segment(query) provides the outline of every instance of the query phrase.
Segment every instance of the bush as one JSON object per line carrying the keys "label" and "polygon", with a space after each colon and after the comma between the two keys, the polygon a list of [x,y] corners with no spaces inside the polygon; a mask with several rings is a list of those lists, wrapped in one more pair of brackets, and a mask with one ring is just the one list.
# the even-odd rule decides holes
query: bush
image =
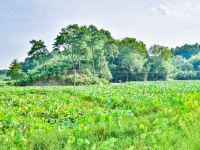
{"label": "bush", "polygon": [[179,71],[181,70],[177,71],[176,76],[175,74],[175,79],[180,80],[191,80],[196,79],[196,73],[193,71]]}
{"label": "bush", "polygon": [[6,86],[5,82],[0,81],[0,87]]}
{"label": "bush", "polygon": [[0,81],[0,87],[7,86],[11,86],[15,85],[16,81],[11,80],[13,81],[10,80],[8,81]]}
{"label": "bush", "polygon": [[[79,85],[83,85],[98,84],[108,84],[109,82],[108,80],[102,79],[95,76],[89,76],[82,74],[76,74],[76,84]],[[75,75],[71,74],[67,76],[66,75],[65,81],[64,79],[65,84],[69,85],[73,85],[74,83],[74,76]]]}

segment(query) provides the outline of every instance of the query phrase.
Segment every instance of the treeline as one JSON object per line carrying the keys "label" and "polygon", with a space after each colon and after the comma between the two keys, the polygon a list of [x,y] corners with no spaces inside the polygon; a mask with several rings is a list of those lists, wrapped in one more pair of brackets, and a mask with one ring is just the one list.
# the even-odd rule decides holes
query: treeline
{"label": "treeline", "polygon": [[144,43],[133,38],[126,38],[118,40],[113,38],[110,32],[103,29],[99,29],[93,25],[87,26],[81,26],[74,24],[62,29],[55,39],[53,45],[53,49],[50,53],[43,40],[33,40],[29,42],[32,46],[28,52],[28,56],[23,63],[15,60],[11,63],[7,75],[18,84],[22,85],[45,84],[60,84],[64,85],[69,84],[73,84],[76,80],[76,84],[94,84],[108,82],[142,81],[167,80],[174,79],[179,80],[196,79],[200,79],[200,44],[190,45],[185,45],[182,47],[178,47],[174,49],[158,45],[154,45],[148,49]]}
{"label": "treeline", "polygon": [[0,81],[5,80],[9,80],[9,79],[6,74],[7,74],[7,71],[5,70],[0,70]]}

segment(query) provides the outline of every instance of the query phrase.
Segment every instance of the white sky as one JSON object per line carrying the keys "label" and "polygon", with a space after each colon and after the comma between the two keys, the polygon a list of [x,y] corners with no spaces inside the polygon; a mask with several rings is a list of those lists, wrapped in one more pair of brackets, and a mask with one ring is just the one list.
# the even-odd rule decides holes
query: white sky
{"label": "white sky", "polygon": [[171,47],[181,46],[186,43],[192,44],[200,41],[200,1],[196,0],[0,0],[0,69],[7,68],[12,60],[16,58],[19,60],[24,60],[30,48],[29,40],[34,39],[43,39],[50,50],[54,39],[62,27],[66,27],[67,25],[76,23],[82,25],[87,25],[92,24],[110,31],[114,38],[133,37],[146,43],[148,47],[154,44],[158,44]]}

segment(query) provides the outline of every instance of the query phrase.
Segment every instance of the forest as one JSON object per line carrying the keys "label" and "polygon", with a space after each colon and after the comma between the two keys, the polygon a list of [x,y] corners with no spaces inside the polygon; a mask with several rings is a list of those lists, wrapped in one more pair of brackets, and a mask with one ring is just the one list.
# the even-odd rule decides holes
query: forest
{"label": "forest", "polygon": [[122,39],[115,39],[108,30],[100,29],[93,25],[85,26],[73,24],[62,29],[55,39],[51,51],[47,49],[44,41],[40,39],[30,41],[31,46],[30,50],[27,50],[27,58],[22,62],[20,62],[16,59],[12,61],[8,70],[0,70],[0,80],[8,82],[17,85],[72,85],[75,80],[77,85],[90,84],[98,84],[102,83],[105,84],[111,82],[117,83],[131,81],[145,81],[168,80],[196,80],[200,79],[200,45],[198,44],[190,45],[186,44],[180,47],[172,48],[160,45],[154,45],[149,48],[148,49],[145,43],[134,38],[127,37]]}

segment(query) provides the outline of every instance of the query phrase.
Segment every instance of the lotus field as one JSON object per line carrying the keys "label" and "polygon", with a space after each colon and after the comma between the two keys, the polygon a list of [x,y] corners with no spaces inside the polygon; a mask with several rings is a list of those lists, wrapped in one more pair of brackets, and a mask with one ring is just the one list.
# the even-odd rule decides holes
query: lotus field
{"label": "lotus field", "polygon": [[0,87],[0,149],[23,150],[50,150],[74,149],[109,150],[133,150],[137,149],[144,150],[178,150],[200,150],[200,81],[177,81],[163,82],[159,81],[157,82],[132,82],[124,84],[116,84],[97,86],[81,86],[77,87],[76,95],[74,95],[73,87],[14,87],[4,86]]}

